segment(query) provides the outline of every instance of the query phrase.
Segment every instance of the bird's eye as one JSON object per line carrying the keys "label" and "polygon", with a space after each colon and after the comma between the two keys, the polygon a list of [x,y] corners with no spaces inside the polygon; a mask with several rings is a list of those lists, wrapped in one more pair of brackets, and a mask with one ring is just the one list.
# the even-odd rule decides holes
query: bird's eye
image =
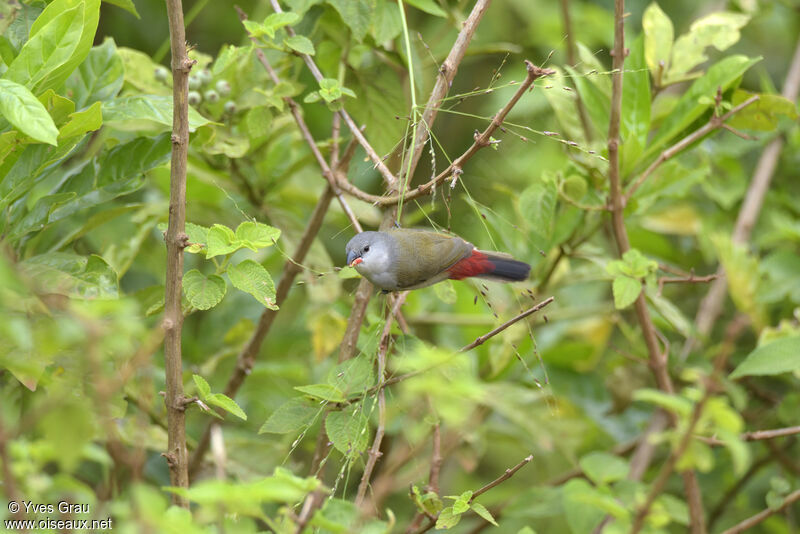
{"label": "bird's eye", "polygon": [[369,252],[370,248],[369,246],[365,246],[364,248],[364,252]]}

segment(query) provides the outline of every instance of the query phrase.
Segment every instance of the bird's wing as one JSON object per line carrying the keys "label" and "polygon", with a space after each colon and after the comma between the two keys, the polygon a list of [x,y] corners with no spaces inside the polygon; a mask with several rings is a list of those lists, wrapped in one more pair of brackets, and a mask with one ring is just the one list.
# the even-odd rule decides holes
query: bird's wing
{"label": "bird's wing", "polygon": [[396,239],[405,253],[398,256],[397,262],[398,270],[398,281],[402,287],[414,286],[427,281],[437,276],[465,257],[469,256],[474,248],[472,244],[458,237],[425,230],[417,230],[401,229],[391,231],[392,236]]}

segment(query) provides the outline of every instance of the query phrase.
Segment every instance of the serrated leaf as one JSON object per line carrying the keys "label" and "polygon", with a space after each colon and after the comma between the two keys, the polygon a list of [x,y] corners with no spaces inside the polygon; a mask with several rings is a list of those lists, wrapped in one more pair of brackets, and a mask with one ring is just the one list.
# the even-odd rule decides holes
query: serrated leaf
{"label": "serrated leaf", "polygon": [[275,290],[274,283],[269,273],[263,266],[256,262],[248,259],[243,261],[237,265],[229,267],[227,273],[232,284],[237,288],[250,294],[266,307],[277,311],[278,307],[275,303]]}
{"label": "serrated leaf", "polygon": [[437,519],[435,527],[437,530],[442,529],[447,529],[451,528],[455,526],[460,522],[461,516],[460,514],[455,514],[453,511],[453,506],[442,509]]}
{"label": "serrated leaf", "polygon": [[211,391],[210,386],[206,380],[201,376],[193,373],[193,380],[197,388],[200,398],[204,400],[210,395]]}
{"label": "serrated leaf", "polygon": [[453,505],[453,514],[462,514],[467,511],[470,507],[470,501],[472,497],[473,493],[471,490],[467,490],[457,497]]}
{"label": "serrated leaf", "polygon": [[639,280],[625,275],[621,275],[614,278],[612,285],[612,290],[616,309],[624,309],[633,303],[638,297],[642,289],[642,285]]}
{"label": "serrated leaf", "polygon": [[284,44],[290,48],[302,54],[311,55],[315,55],[315,49],[311,40],[302,35],[294,35],[284,40]]}
{"label": "serrated leaf", "polygon": [[369,435],[368,420],[358,406],[352,406],[343,411],[329,413],[325,422],[326,431],[335,448],[351,459],[358,456],[367,449]]}
{"label": "serrated leaf", "polygon": [[271,226],[257,222],[247,221],[240,224],[237,228],[235,234],[236,239],[240,240],[243,245],[254,250],[271,246],[277,241],[281,234],[280,230]]}
{"label": "serrated leaf", "polygon": [[320,407],[312,405],[309,401],[301,397],[291,399],[277,408],[264,423],[259,430],[258,434],[269,433],[273,433],[280,434],[291,433],[303,430],[309,425],[320,412]]}
{"label": "serrated leaf", "polygon": [[107,101],[116,96],[121,89],[124,81],[124,67],[113,39],[109,37],[100,45],[92,48],[87,57],[70,76],[65,85],[76,105],[77,110],[86,106],[99,101]]}
{"label": "serrated leaf", "polygon": [[[189,253],[198,253],[207,247],[207,242],[208,234],[210,229],[190,222],[185,222],[185,232],[189,239],[189,245],[184,250]],[[166,231],[166,225],[164,225],[162,231]]]}
{"label": "serrated leaf", "polygon": [[59,294],[86,299],[118,299],[118,287],[117,274],[102,257],[95,255],[86,257],[68,253],[52,252],[29,258],[19,263],[20,268],[37,284],[42,292]]}
{"label": "serrated leaf", "polygon": [[739,378],[745,376],[752,376],[773,375],[800,370],[800,337],[793,336],[778,339],[760,346],[750,353],[736,368],[731,374],[730,378]]}
{"label": "serrated leaf", "polygon": [[327,3],[333,7],[339,14],[342,20],[350,29],[355,39],[360,42],[365,36],[368,30],[372,16],[373,6],[371,2],[367,0],[327,0]]}
{"label": "serrated leaf", "polygon": [[473,503],[469,506],[472,510],[485,520],[495,526],[499,526],[489,511],[486,507],[479,503]]}
{"label": "serrated leaf", "polygon": [[8,79],[0,79],[0,114],[19,131],[40,142],[57,145],[58,130],[53,120],[41,102],[24,86]]}
{"label": "serrated leaf", "polygon": [[242,247],[232,230],[226,226],[215,223],[207,233],[207,248],[206,257],[210,258],[231,253]]}
{"label": "serrated leaf", "polygon": [[542,176],[542,178],[524,190],[519,198],[519,207],[523,217],[529,220],[533,231],[542,239],[542,248],[548,247],[552,236],[557,198],[557,187],[555,181],[548,176]]}
{"label": "serrated leaf", "polygon": [[215,393],[209,395],[204,399],[207,403],[218,407],[244,420],[247,420],[247,416],[245,413],[234,400],[221,393]]}
{"label": "serrated leaf", "polygon": [[311,396],[322,400],[336,403],[340,402],[344,402],[346,398],[343,392],[335,386],[328,384],[310,384],[312,385],[299,386],[295,386],[294,389],[307,394]]}
{"label": "serrated leaf", "polygon": [[213,274],[206,276],[196,269],[192,269],[184,274],[183,281],[183,289],[189,303],[195,308],[202,310],[207,310],[217,305],[223,298],[227,289],[227,285],[224,279],[217,275]]}

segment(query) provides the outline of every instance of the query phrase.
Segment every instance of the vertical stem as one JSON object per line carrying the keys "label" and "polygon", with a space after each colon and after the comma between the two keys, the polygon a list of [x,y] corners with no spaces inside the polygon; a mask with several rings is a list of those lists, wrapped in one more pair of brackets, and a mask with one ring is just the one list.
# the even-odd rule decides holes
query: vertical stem
{"label": "vertical stem", "polygon": [[403,195],[406,189],[406,185],[411,176],[413,157],[416,151],[418,122],[417,117],[416,91],[414,73],[414,66],[412,60],[412,53],[403,0],[397,0],[399,9],[403,33],[407,56],[407,66],[409,77],[409,84],[412,107],[411,111],[412,127],[412,143],[407,155],[407,166],[405,174],[400,173],[400,200],[398,204],[397,215],[398,223],[402,214],[403,202]]}
{"label": "vertical stem", "polygon": [[[621,179],[619,149],[620,141],[620,127],[622,104],[624,59],[626,54],[624,43],[624,0],[615,0],[614,18],[615,22],[612,73],[612,85],[611,108],[608,138],[610,200],[612,215],[612,227],[620,256],[630,249],[630,243],[624,223],[624,200],[621,190]],[[635,310],[649,354],[649,363],[659,388],[667,394],[674,391],[667,365],[668,354],[661,352],[655,327],[649,312],[643,292],[635,302]],[[693,472],[688,471],[683,475],[685,491],[690,511],[691,529],[693,534],[705,533],[702,504],[698,483]],[[674,427],[677,419],[672,415],[671,420]]]}
{"label": "vertical stem", "polygon": [[[183,266],[183,251],[189,239],[185,232],[186,182],[189,132],[188,127],[188,78],[193,62],[189,60],[185,42],[185,32],[181,0],[166,0],[170,33],[173,80],[173,122],[169,217],[168,229],[166,234],[167,260],[164,321],[165,339],[166,404],[168,420],[168,449],[165,455],[169,466],[171,485],[178,487],[188,487],[188,465],[186,441],[184,401],[182,375],[181,335],[183,320],[181,301]],[[188,507],[188,500],[175,494],[172,501],[179,506]]]}

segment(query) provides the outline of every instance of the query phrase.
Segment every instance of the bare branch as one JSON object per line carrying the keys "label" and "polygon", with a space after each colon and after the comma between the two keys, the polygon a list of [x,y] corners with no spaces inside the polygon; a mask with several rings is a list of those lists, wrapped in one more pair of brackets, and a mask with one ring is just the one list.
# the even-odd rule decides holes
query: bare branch
{"label": "bare branch", "polygon": [[[181,306],[183,267],[183,252],[189,238],[185,232],[186,204],[186,179],[189,136],[188,115],[188,77],[194,61],[189,60],[186,46],[183,13],[181,0],[166,0],[170,34],[173,82],[173,118],[172,151],[170,177],[170,199],[168,228],[165,237],[167,252],[167,260],[164,315],[166,392],[165,400],[168,420],[168,448],[166,453],[172,486],[184,488],[189,487],[188,466],[188,454],[186,446],[185,411],[180,402],[183,397],[183,373],[181,347],[183,316]],[[189,503],[185,497],[173,493],[173,503],[188,509]]]}
{"label": "bare branch", "polygon": [[787,496],[781,504],[781,505],[776,508],[768,508],[749,518],[743,521],[731,528],[724,531],[722,534],[737,534],[745,531],[753,527],[772,515],[782,511],[787,508],[792,504],[800,499],[800,490],[796,490]]}
{"label": "bare branch", "polygon": [[470,14],[461,25],[461,29],[447,57],[440,67],[435,86],[431,92],[418,126],[417,136],[413,143],[414,151],[411,156],[410,171],[405,179],[412,178],[429,136],[429,131],[437,117],[438,111],[451,86],[459,66],[483,16],[488,9],[491,0],[477,0]]}
{"label": "bare branch", "polygon": [[[789,427],[770,430],[764,430],[747,432],[740,435],[739,438],[744,441],[753,441],[766,440],[798,434],[800,434],[800,426],[792,426],[794,427]],[[712,446],[720,446],[725,445],[725,442],[715,437],[696,436],[696,438]]]}
{"label": "bare branch", "polygon": [[510,478],[523,467],[532,461],[533,455],[531,454],[525,458],[515,466],[506,470],[502,475],[474,492],[470,500],[470,502],[474,501],[477,497],[504,482]]}
{"label": "bare branch", "polygon": [[527,77],[504,107],[495,114],[487,128],[482,132],[474,136],[474,143],[444,170],[431,180],[414,188],[403,194],[380,196],[366,193],[351,184],[340,181],[340,185],[343,190],[357,198],[377,205],[388,206],[397,204],[401,199],[405,202],[433,192],[434,188],[449,178],[454,179],[462,173],[464,164],[476,154],[480,149],[490,145],[490,139],[496,130],[501,126],[507,115],[536,79],[555,73],[549,69],[541,69],[526,60]]}
{"label": "bare branch", "polygon": [[[338,113],[346,123],[352,134],[362,146],[373,163],[385,180],[387,185],[390,189],[397,190],[397,179],[386,166],[381,158],[363,135],[360,129],[345,110],[341,109]],[[324,77],[312,58],[309,55],[296,52],[294,53],[298,55],[303,59],[317,82],[321,81]],[[271,5],[276,13],[282,13],[283,11],[278,0],[270,0]],[[286,32],[293,37],[295,33],[291,26],[285,26]]]}
{"label": "bare branch", "polygon": [[536,312],[545,307],[554,301],[554,297],[548,297],[548,298],[536,305],[521,313],[489,332],[477,338],[471,343],[461,348],[458,352],[466,352],[486,342],[487,340],[503,331],[520,320]]}

